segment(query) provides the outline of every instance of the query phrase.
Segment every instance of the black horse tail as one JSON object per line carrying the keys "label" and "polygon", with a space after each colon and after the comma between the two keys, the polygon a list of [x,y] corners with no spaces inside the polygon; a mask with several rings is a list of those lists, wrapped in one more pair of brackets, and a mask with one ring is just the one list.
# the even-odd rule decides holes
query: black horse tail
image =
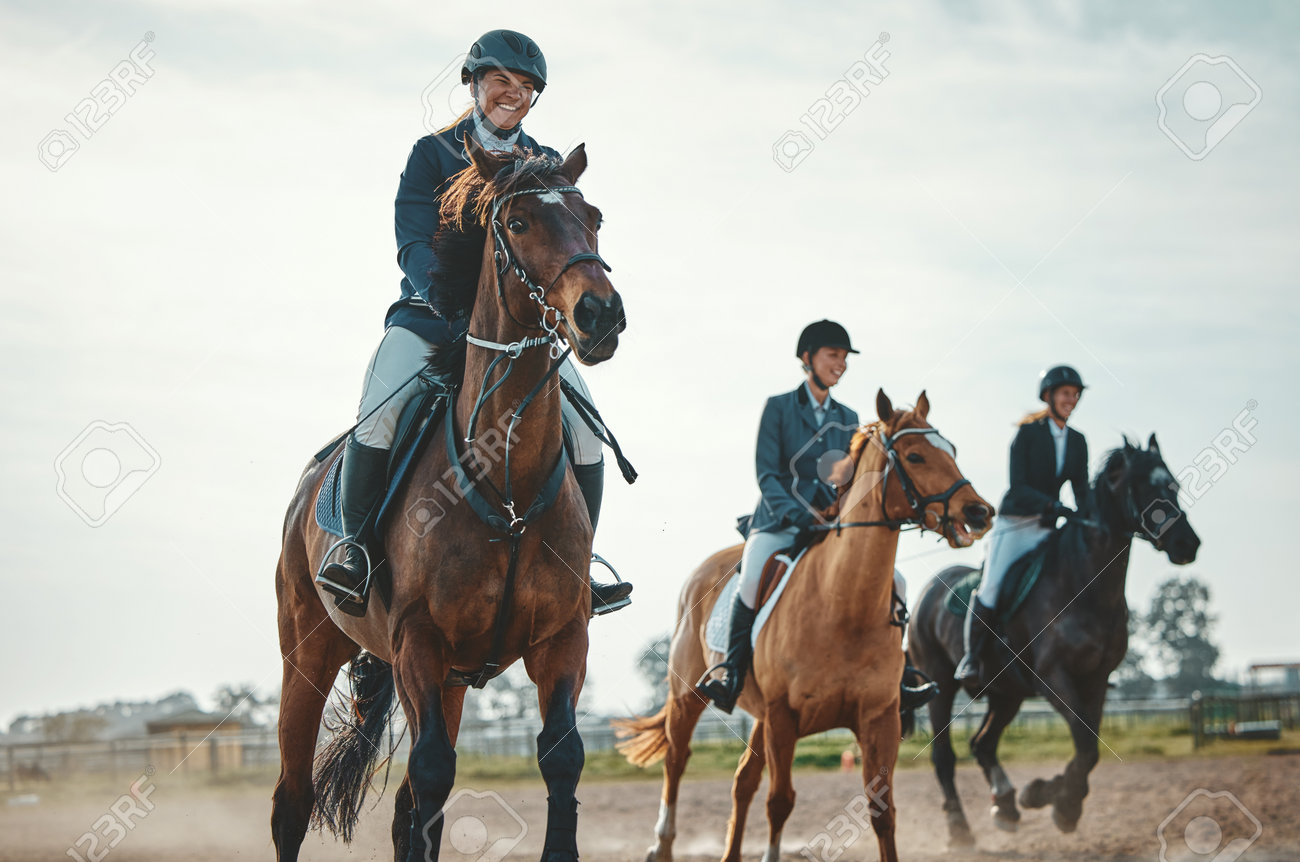
{"label": "black horse tail", "polygon": [[[324,827],[346,842],[351,842],[366,795],[379,768],[389,766],[395,745],[389,725],[395,690],[394,678],[391,665],[364,651],[352,660],[348,672],[351,692],[350,701],[332,717],[326,717],[325,726],[333,737],[315,758],[313,785],[315,800],[312,816],[312,826],[318,829]],[[380,764],[381,747],[386,729],[389,733],[386,752]],[[388,781],[385,768],[384,786],[379,789],[381,796]]]}

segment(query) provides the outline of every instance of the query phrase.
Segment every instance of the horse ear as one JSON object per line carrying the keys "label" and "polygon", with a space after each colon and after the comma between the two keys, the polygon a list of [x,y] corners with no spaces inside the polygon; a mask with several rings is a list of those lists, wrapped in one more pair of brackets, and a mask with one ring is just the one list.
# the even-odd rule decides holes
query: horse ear
{"label": "horse ear", "polygon": [[915,410],[916,415],[923,420],[927,418],[930,407],[925,389],[923,390],[917,400]]}
{"label": "horse ear", "polygon": [[585,143],[580,143],[566,157],[560,170],[569,180],[570,185],[576,185],[580,177],[587,167],[588,163],[585,151]]}
{"label": "horse ear", "polygon": [[504,160],[498,160],[477,142],[470,133],[466,132],[464,139],[464,146],[472,164],[484,180],[492,181],[504,164]]}
{"label": "horse ear", "polygon": [[893,417],[894,411],[891,400],[884,392],[882,387],[878,391],[876,404],[879,418],[884,422],[888,422]]}
{"label": "horse ear", "polygon": [[1156,436],[1154,432],[1152,432],[1148,441],[1148,449],[1153,453],[1159,455],[1160,451]]}

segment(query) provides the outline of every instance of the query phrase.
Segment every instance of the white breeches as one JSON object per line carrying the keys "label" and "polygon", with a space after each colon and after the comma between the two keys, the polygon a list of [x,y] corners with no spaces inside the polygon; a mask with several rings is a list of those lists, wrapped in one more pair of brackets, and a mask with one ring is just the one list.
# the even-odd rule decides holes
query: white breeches
{"label": "white breeches", "polygon": [[976,595],[981,604],[990,609],[995,607],[1003,578],[1013,563],[1047,539],[1054,529],[1040,525],[1039,516],[1015,516],[999,515],[985,540],[986,552],[983,577]]}
{"label": "white breeches", "polygon": [[[359,422],[354,433],[357,441],[366,446],[383,449],[391,448],[400,412],[411,399],[422,393],[430,385],[414,375],[423,367],[434,345],[407,329],[395,326],[386,330],[368,365],[358,412]],[[566,397],[562,402],[563,423],[572,443],[575,464],[598,464],[603,458],[602,443],[581,418]],[[557,372],[591,402],[590,394],[570,356]]]}
{"label": "white breeches", "polygon": [[[763,565],[772,554],[789,546],[799,531],[794,527],[789,527],[778,531],[766,532],[751,532],[746,540],[742,554],[739,594],[745,605],[753,609],[755,605]],[[894,588],[900,598],[906,603],[906,583],[901,571],[894,569]]]}

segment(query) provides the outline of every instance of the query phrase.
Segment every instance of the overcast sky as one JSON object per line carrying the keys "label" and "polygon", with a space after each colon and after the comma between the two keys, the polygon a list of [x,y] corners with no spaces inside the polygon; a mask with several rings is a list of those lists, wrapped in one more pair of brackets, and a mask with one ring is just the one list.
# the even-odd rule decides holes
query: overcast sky
{"label": "overcast sky", "polygon": [[[593,621],[590,672],[597,706],[616,712],[641,705],[647,692],[629,671],[646,642],[671,628],[679,586],[703,557],[737,539],[732,520],[755,504],[754,439],[763,400],[800,382],[792,345],[805,322],[826,316],[843,322],[861,348],[834,395],[869,417],[879,385],[901,404],[928,389],[932,421],[957,444],[964,473],[995,503],[1006,489],[1007,447],[1044,365],[1074,363],[1089,384],[1073,423],[1088,436],[1094,468],[1122,434],[1158,434],[1171,469],[1187,468],[1244,410],[1256,442],[1227,468],[1201,471],[1205,491],[1188,515],[1204,541],[1196,564],[1179,571],[1143,542],[1134,551],[1127,597],[1143,609],[1160,579],[1190,573],[1210,583],[1226,673],[1263,659],[1300,659],[1294,620],[1300,594],[1290,543],[1296,483],[1297,275],[1300,193],[1294,153],[1300,127],[1295,56],[1300,14],[1292,4],[874,4],[520,3],[183,2],[4,2],[0,29],[3,213],[0,241],[5,555],[0,718],[188,688],[205,698],[223,681],[279,687],[273,575],[284,511],[307,458],[353,419],[364,368],[398,288],[391,206],[408,151],[427,123],[449,121],[468,97],[439,78],[483,30],[507,26],[535,37],[548,58],[550,85],[524,125],[535,138],[562,151],[586,141],[591,166],[581,185],[606,216],[601,245],[629,315],[616,357],[586,374],[597,403],[642,476],[628,488],[611,466],[597,548],[637,584],[633,608]],[[982,557],[909,535],[898,557],[914,593],[940,567]],[[93,453],[109,433],[137,469],[115,493],[118,466]],[[888,74],[862,92],[844,84],[870,55]],[[1165,127],[1155,96],[1169,82]],[[818,107],[829,92],[851,111]],[[113,75],[130,96],[100,86]]]}

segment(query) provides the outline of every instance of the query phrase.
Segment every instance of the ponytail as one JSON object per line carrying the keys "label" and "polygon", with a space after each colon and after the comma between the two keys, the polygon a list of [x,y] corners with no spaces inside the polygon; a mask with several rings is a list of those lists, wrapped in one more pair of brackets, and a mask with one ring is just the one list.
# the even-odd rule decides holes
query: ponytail
{"label": "ponytail", "polygon": [[1016,425],[1027,425],[1047,418],[1051,415],[1049,408],[1045,408],[1026,414]]}
{"label": "ponytail", "polygon": [[437,135],[453,129],[463,121],[472,115],[474,109],[474,105],[472,105],[459,116],[449,124],[443,128],[438,130]]}

